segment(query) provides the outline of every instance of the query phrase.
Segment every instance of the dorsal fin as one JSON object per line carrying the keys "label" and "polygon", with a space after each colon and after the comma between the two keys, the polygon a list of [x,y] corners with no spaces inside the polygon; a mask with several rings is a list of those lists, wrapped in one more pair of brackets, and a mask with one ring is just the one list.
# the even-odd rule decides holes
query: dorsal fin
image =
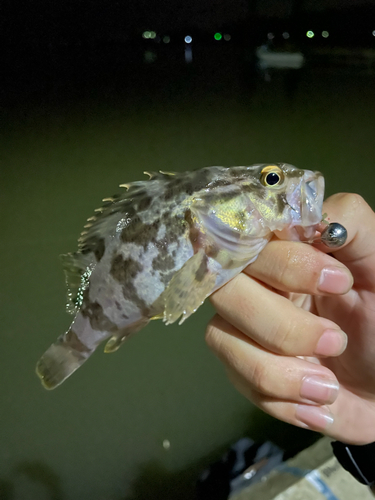
{"label": "dorsal fin", "polygon": [[66,308],[68,313],[73,314],[77,313],[82,303],[83,298],[83,294],[87,287],[91,273],[95,267],[95,259],[93,254],[84,254],[77,252],[75,253],[69,253],[60,256],[65,274],[67,289],[67,301]]}
{"label": "dorsal fin", "polygon": [[101,251],[103,242],[102,239],[104,235],[108,233],[105,226],[108,221],[108,215],[120,212],[132,214],[132,207],[134,200],[144,195],[146,190],[145,189],[149,181],[138,181],[132,183],[119,185],[128,189],[121,194],[117,194],[103,199],[103,205],[94,210],[94,215],[88,219],[78,240],[78,250],[83,254],[91,252],[98,255]]}

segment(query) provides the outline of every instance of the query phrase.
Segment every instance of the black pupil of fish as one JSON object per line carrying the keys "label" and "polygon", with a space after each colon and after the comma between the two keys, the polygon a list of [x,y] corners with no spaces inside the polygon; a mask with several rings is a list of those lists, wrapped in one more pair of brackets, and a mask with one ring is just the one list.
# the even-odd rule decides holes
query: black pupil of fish
{"label": "black pupil of fish", "polygon": [[274,172],[270,172],[266,177],[266,182],[267,184],[273,186],[271,185],[276,185],[280,180],[280,178],[278,174]]}

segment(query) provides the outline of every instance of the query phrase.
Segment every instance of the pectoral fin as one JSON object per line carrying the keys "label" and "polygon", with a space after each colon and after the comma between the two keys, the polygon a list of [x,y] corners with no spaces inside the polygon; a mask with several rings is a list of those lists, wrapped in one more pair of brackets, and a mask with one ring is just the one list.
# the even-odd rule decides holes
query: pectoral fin
{"label": "pectoral fin", "polygon": [[213,291],[216,280],[216,274],[212,272],[208,269],[208,259],[203,250],[201,250],[190,258],[174,276],[162,296],[164,303],[164,315],[163,319],[166,324],[171,324],[181,317],[179,324],[189,317],[204,301],[209,294]]}

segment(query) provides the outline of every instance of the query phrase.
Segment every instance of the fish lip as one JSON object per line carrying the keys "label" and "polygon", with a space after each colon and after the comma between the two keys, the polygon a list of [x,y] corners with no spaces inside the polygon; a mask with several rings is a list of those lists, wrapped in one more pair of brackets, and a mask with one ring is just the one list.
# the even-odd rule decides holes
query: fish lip
{"label": "fish lip", "polygon": [[305,171],[303,178],[303,181],[301,185],[301,209],[300,213],[301,219],[301,225],[305,227],[317,224],[321,221],[322,215],[322,209],[324,194],[324,178],[320,172]]}

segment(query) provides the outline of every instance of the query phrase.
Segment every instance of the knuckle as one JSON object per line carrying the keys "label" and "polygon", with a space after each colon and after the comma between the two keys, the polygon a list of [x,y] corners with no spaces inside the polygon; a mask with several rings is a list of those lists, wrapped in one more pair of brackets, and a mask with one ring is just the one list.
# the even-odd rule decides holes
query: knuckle
{"label": "knuckle", "polygon": [[270,395],[272,394],[271,390],[271,386],[269,378],[269,371],[267,366],[264,363],[258,362],[253,365],[250,375],[249,376],[250,382],[255,389],[261,394]]}
{"label": "knuckle", "polygon": [[227,366],[233,367],[236,371],[240,372],[243,368],[241,360],[238,357],[238,353],[234,346],[231,338],[226,332],[222,330],[221,325],[222,320],[219,316],[215,316],[209,323],[205,332],[205,340],[207,345],[222,362]]}
{"label": "knuckle", "polygon": [[206,343],[211,349],[216,351],[216,350],[220,349],[220,346],[222,342],[220,333],[220,329],[215,325],[215,319],[214,317],[208,324],[205,331],[205,341]]}
{"label": "knuckle", "polygon": [[289,319],[274,325],[272,336],[273,349],[279,354],[294,354],[295,352],[296,340],[297,336],[301,330],[294,319]]}

